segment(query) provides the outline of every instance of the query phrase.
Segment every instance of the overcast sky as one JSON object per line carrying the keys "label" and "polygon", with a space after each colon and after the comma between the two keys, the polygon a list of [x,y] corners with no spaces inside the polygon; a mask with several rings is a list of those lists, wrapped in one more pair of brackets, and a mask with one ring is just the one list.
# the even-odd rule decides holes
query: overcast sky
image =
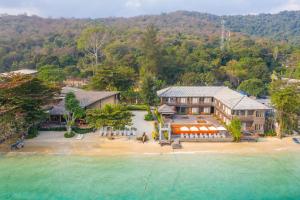
{"label": "overcast sky", "polygon": [[13,14],[24,14],[33,15],[33,14],[45,17],[66,17],[89,18],[112,17],[118,17],[122,16],[127,17],[148,14],[157,14],[179,10],[183,10],[205,12],[220,15],[248,14],[269,13],[276,13],[285,10],[300,10],[300,0],[0,0],[0,13]]}

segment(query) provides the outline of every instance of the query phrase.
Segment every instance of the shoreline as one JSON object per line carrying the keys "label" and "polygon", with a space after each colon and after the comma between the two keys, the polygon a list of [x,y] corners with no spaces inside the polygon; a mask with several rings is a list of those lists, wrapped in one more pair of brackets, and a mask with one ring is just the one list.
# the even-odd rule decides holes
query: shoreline
{"label": "shoreline", "polygon": [[294,143],[291,137],[281,139],[269,137],[264,138],[260,138],[258,142],[254,143],[243,142],[239,143],[200,143],[186,142],[182,143],[183,148],[179,149],[173,150],[171,146],[165,146],[161,147],[158,142],[150,141],[144,144],[133,139],[121,138],[113,140],[109,140],[105,138],[101,138],[96,134],[86,134],[83,140],[77,140],[74,138],[68,139],[64,138],[62,132],[42,132],[37,138],[26,140],[24,148],[17,151],[11,151],[7,145],[0,145],[0,155],[39,155],[86,156],[138,156],[161,155],[211,154],[230,154],[243,155],[270,154],[286,152],[291,152],[300,153],[300,145]]}

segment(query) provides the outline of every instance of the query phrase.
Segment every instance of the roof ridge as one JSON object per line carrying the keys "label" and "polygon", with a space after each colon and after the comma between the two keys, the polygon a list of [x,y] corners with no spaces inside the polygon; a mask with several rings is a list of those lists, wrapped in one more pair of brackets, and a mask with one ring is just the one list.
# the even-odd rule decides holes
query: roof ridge
{"label": "roof ridge", "polygon": [[247,96],[242,96],[242,98],[231,108],[233,109]]}

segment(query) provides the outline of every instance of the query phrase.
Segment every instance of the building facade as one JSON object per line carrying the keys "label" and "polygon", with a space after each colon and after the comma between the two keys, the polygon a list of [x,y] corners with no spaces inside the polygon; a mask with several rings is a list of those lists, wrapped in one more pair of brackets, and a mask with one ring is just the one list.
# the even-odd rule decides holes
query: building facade
{"label": "building facade", "polygon": [[88,109],[100,109],[104,107],[105,105],[110,104],[118,104],[119,102],[120,96],[119,92],[97,91],[88,91],[81,89],[70,87],[64,87],[61,92],[60,100],[59,100],[57,104],[53,106],[49,112],[50,116],[50,122],[59,123],[64,122],[64,115],[68,113],[67,112],[65,108],[65,103],[64,99],[67,93],[72,92],[75,94],[76,98],[79,102],[81,107],[87,110]]}
{"label": "building facade", "polygon": [[[176,114],[191,115],[214,115],[228,125],[234,117],[238,117],[242,123],[242,127],[243,131],[247,131],[255,133],[263,133],[265,129],[265,122],[266,112],[271,109],[257,101],[239,93],[226,87],[170,87],[165,89],[158,91],[158,96],[160,97],[161,103],[164,107],[169,106],[169,110],[173,109]],[[165,114],[162,111],[161,114]]]}

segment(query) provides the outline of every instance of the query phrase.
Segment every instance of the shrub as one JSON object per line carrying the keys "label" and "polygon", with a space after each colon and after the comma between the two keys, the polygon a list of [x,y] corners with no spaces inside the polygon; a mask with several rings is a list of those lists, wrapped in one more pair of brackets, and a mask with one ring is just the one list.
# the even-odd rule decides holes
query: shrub
{"label": "shrub", "polygon": [[75,136],[75,132],[72,131],[71,133],[66,132],[64,135],[65,138],[71,138]]}
{"label": "shrub", "polygon": [[145,111],[147,110],[147,105],[142,105],[139,104],[135,105],[129,105],[127,106],[127,110],[134,111],[136,110]]}
{"label": "shrub", "polygon": [[151,112],[149,113],[147,113],[144,118],[145,121],[153,121],[154,119],[154,118]]}
{"label": "shrub", "polygon": [[277,135],[275,131],[273,130],[269,130],[265,132],[265,136],[276,136]]}
{"label": "shrub", "polygon": [[38,136],[38,130],[37,126],[33,126],[31,127],[30,127],[28,131],[28,136],[27,134],[26,139],[30,139],[34,138]]}
{"label": "shrub", "polygon": [[66,127],[51,127],[47,128],[41,127],[40,126],[39,131],[67,131]]}
{"label": "shrub", "polygon": [[240,141],[242,133],[241,134],[242,130],[241,132],[242,127],[241,120],[240,122],[239,118],[235,117],[231,122],[229,126],[228,125],[228,129],[231,133],[234,138],[235,141],[238,142]]}
{"label": "shrub", "polygon": [[167,131],[163,131],[163,133],[164,139],[169,140],[169,135]]}
{"label": "shrub", "polygon": [[159,133],[157,131],[153,131],[152,133],[152,137],[154,140],[158,140],[159,138]]}
{"label": "shrub", "polygon": [[93,128],[86,128],[72,127],[72,129],[75,133],[80,134],[85,134],[90,133],[95,131],[95,129]]}

